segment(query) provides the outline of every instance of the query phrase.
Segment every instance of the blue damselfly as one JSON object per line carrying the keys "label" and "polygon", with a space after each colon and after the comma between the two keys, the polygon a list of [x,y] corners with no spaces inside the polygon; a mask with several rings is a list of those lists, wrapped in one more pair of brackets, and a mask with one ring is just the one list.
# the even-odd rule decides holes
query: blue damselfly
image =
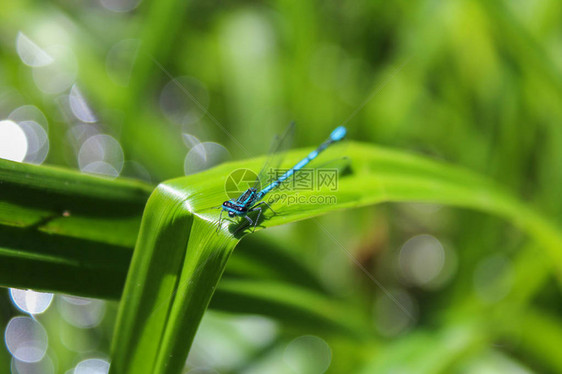
{"label": "blue damselfly", "polygon": [[[273,160],[279,157],[284,144],[285,146],[295,125],[291,124],[283,137],[277,143],[273,148],[270,156],[259,174],[253,187],[249,188],[237,198],[225,201],[221,206],[221,211],[218,224],[220,228],[223,212],[227,212],[228,216],[232,218],[237,217],[244,217],[254,229],[260,219],[264,205],[270,208],[268,203],[263,200],[266,195],[287,180],[313,160],[324,150],[334,143],[342,140],[345,136],[347,131],[344,126],[340,126],[333,130],[328,139],[321,144],[318,148],[311,152],[304,158],[287,171],[264,188],[260,190],[260,184],[263,179],[263,175],[273,168],[277,166]],[[248,215],[248,213],[257,211],[257,216],[254,222]]]}

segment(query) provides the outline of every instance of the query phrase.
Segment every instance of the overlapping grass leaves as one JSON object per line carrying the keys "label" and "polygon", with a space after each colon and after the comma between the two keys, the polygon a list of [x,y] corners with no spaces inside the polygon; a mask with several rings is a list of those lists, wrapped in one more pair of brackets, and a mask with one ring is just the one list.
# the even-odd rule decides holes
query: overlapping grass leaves
{"label": "overlapping grass leaves", "polygon": [[[178,373],[183,366],[199,322],[219,281],[234,247],[240,238],[250,229],[245,221],[225,221],[217,233],[218,206],[225,198],[224,181],[231,172],[239,168],[258,170],[263,160],[256,159],[226,164],[198,174],[173,180],[160,185],[152,196],[147,207],[122,302],[114,341],[112,369],[115,373]],[[528,207],[492,183],[467,171],[411,155],[385,150],[369,145],[353,143],[346,147],[335,147],[327,152],[326,158],[348,157],[341,167],[337,189],[299,191],[301,198],[288,203],[288,197],[296,192],[274,198],[259,225],[258,229],[314,217],[335,210],[390,201],[424,201],[480,210],[503,217],[527,233],[538,242],[557,265],[557,272],[562,275],[562,236],[558,229]],[[242,300],[253,300],[254,304],[270,299],[277,299],[279,314],[283,314],[283,307],[296,302],[283,287],[273,285],[265,288],[256,283],[237,287],[233,282],[230,286],[240,292],[240,299],[230,299],[235,305]],[[350,306],[343,314],[347,314],[352,324],[341,323],[342,327],[352,331],[368,328],[361,318],[355,318],[357,310]],[[297,292],[293,297],[298,299],[296,310],[303,309],[294,318],[304,318],[311,311],[307,306],[311,299]],[[319,300],[317,310],[329,310],[328,316],[343,315],[337,304]],[[304,151],[292,151],[287,158],[287,166],[302,157]],[[317,199],[308,199],[319,194],[329,194],[336,199],[325,199],[330,203],[319,203]]]}
{"label": "overlapping grass leaves", "polygon": [[[249,231],[246,223],[225,220],[217,233],[218,205],[227,198],[223,185],[229,173],[239,168],[259,169],[264,159],[258,158],[225,164],[202,173],[165,182],[154,190],[146,206],[133,260],[122,300],[112,351],[112,371],[122,373],[176,373],[182,368],[199,323],[226,267],[227,261],[238,241]],[[2,283],[9,286],[33,284],[35,288],[99,295],[110,295],[110,287],[120,290],[124,273],[145,200],[151,187],[137,182],[101,179],[54,168],[17,164],[4,161],[0,163],[0,177],[2,192],[0,207],[2,262],[7,264],[2,273]],[[337,189],[298,191],[300,198],[288,203],[292,192],[274,198],[259,223],[259,229],[313,217],[340,209],[392,201],[423,201],[475,209],[501,216],[525,232],[538,243],[550,258],[558,275],[562,274],[562,235],[558,228],[533,210],[487,180],[465,170],[415,156],[358,143],[351,143],[327,150],[325,159],[341,159]],[[369,330],[368,322],[357,308],[340,303],[314,288],[290,283],[279,277],[260,282],[259,275],[252,280],[228,280],[218,293],[213,305],[236,312],[259,312],[290,322],[327,326],[353,333]],[[274,269],[270,274],[283,273],[282,262],[266,261],[261,265]],[[306,153],[296,149],[286,156],[288,166]],[[43,269],[33,280],[25,279],[28,269]],[[259,264],[259,252],[253,250],[251,263]],[[322,203],[310,198],[320,196],[333,196]]]}
{"label": "overlapping grass leaves", "polygon": [[144,206],[153,186],[126,179],[116,180],[85,175],[78,172],[54,167],[30,165],[0,160],[0,284],[5,286],[57,291],[99,297],[119,297],[131,254],[131,249],[135,244]]}

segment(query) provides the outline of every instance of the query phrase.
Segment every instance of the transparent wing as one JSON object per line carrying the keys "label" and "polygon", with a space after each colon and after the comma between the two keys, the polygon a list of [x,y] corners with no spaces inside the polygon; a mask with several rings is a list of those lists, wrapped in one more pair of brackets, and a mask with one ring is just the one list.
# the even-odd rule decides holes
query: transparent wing
{"label": "transparent wing", "polygon": [[282,136],[276,136],[273,141],[265,163],[258,175],[255,183],[254,188],[261,189],[270,183],[275,179],[275,175],[283,159],[286,150],[290,148],[294,134],[295,122],[291,122]]}

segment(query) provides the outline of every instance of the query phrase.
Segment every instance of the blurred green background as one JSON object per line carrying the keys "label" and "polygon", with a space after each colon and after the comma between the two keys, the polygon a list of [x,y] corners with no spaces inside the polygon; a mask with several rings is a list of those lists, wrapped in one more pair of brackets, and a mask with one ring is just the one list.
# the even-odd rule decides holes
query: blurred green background
{"label": "blurred green background", "polygon": [[[332,128],[346,122],[350,138],[429,156],[471,169],[496,181],[559,223],[562,211],[562,3],[554,0],[526,1],[473,0],[447,1],[203,1],[146,0],[36,1],[3,1],[0,12],[0,127],[0,156],[30,163],[60,165],[90,173],[138,178],[155,184],[166,179],[203,170],[228,159],[239,159],[266,153],[272,138],[294,120],[298,123],[294,146],[312,146],[322,141]],[[304,222],[262,232],[256,237],[297,255],[331,293],[372,310],[373,340],[364,341],[292,329],[264,317],[207,313],[185,369],[190,373],[351,373],[359,372],[532,373],[562,372],[562,306],[559,287],[542,252],[505,221],[481,213],[426,204],[387,204],[330,215],[320,220],[411,314],[409,318],[314,223]],[[117,303],[55,296],[49,308],[49,296],[11,290],[2,297],[0,312],[6,343],[0,349],[0,372],[29,373],[104,373]],[[27,345],[12,339],[17,333],[34,337]],[[22,317],[35,308],[35,319]]]}

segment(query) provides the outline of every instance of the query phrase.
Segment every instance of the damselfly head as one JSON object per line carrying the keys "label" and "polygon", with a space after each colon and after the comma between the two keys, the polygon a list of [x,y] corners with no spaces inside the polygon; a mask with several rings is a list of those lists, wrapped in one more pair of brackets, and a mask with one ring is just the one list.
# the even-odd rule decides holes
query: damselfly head
{"label": "damselfly head", "polygon": [[235,217],[235,213],[231,211],[229,211],[228,214],[228,216],[232,218],[233,217]]}

